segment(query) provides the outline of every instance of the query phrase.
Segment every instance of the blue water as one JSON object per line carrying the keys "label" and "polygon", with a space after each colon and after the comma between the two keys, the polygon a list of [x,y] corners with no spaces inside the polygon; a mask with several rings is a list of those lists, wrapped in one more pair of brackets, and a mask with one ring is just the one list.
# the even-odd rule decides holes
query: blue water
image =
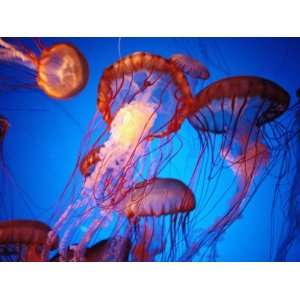
{"label": "blue water", "polygon": [[[4,144],[4,158],[19,187],[12,187],[13,209],[12,215],[17,218],[35,218],[48,222],[53,211],[53,205],[63,190],[75,164],[81,140],[96,109],[97,87],[103,70],[122,56],[138,51],[145,51],[168,57],[176,53],[188,54],[199,60],[208,67],[211,76],[207,81],[199,83],[194,88],[194,92],[221,78],[238,75],[253,75],[267,78],[282,86],[290,93],[292,102],[296,101],[295,92],[300,82],[300,39],[276,38],[126,38],[115,38],[41,38],[43,45],[48,46],[60,42],[69,42],[79,48],[88,61],[90,72],[88,84],[83,91],[68,101],[54,101],[40,91],[34,89],[26,91],[21,90],[2,92],[0,96],[0,113],[6,116],[11,125]],[[275,232],[271,236],[271,209],[272,201],[268,195],[274,184],[272,180],[267,180],[265,184],[252,200],[240,219],[228,230],[218,245],[218,261],[270,261],[270,248],[277,247],[272,244],[280,239],[280,226],[287,221],[283,218],[284,210],[279,204],[276,208],[275,217],[277,226]],[[186,182],[197,157],[194,145],[198,135],[186,121],[179,133],[184,141],[184,147],[180,154],[164,172],[163,176],[171,176]],[[199,221],[199,226],[205,229],[227,206],[226,199],[203,221]],[[231,174],[229,171],[224,177],[216,192],[220,194],[223,186],[230,184]],[[300,260],[300,251],[294,248],[288,260]],[[30,39],[17,40],[27,46],[32,46]],[[25,202],[30,203],[31,209],[27,209]],[[25,197],[20,187],[29,195]],[[202,197],[195,191],[197,199]]]}

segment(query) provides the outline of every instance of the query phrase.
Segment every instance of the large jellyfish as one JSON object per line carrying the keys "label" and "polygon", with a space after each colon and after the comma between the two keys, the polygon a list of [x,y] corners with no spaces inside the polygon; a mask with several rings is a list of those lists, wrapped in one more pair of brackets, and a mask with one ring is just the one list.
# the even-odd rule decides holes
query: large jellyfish
{"label": "large jellyfish", "polygon": [[[21,261],[34,262],[43,261],[42,256],[42,250],[46,243],[47,237],[50,230],[51,230],[49,226],[41,222],[33,220],[14,220],[12,221],[6,221],[0,222],[0,260],[5,261]],[[50,246],[51,250],[56,248],[58,244],[57,238],[53,238],[53,242]]]}
{"label": "large jellyfish", "polygon": [[[211,191],[207,193],[207,186],[200,191],[202,196],[212,199],[217,185],[225,192],[219,197],[224,199],[228,190],[234,185],[232,181],[229,187],[224,184],[224,170],[230,168],[236,182],[236,191],[229,202],[229,208],[216,219],[208,229],[203,229],[204,233],[197,236],[190,250],[182,259],[190,260],[196,252],[197,257],[203,259],[207,254],[213,261],[216,257],[216,243],[230,225],[241,216],[243,210],[265,177],[277,164],[286,163],[278,161],[280,150],[280,138],[286,133],[281,124],[274,121],[289,107],[289,94],[275,83],[265,79],[251,76],[230,77],[215,82],[198,93],[195,97],[194,111],[189,117],[190,124],[198,131],[201,149],[197,167],[202,173],[196,173],[206,177],[209,184],[213,186]],[[206,176],[203,170],[207,170]],[[275,177],[275,170],[273,176]]]}
{"label": "large jellyfish", "polygon": [[[61,261],[65,259],[69,245],[73,243],[72,238],[79,228],[86,228],[74,250],[75,261],[84,259],[84,251],[94,235],[100,229],[111,224],[113,219],[117,218],[114,232],[120,232],[121,222],[127,222],[126,218],[122,218],[122,204],[128,192],[136,183],[156,177],[178,150],[172,142],[176,139],[176,133],[189,113],[192,106],[192,97],[190,88],[185,76],[178,66],[169,60],[149,53],[138,52],[123,58],[104,70],[99,84],[97,106],[100,113],[96,114],[84,139],[81,151],[85,157],[79,156],[77,167],[81,170],[84,176],[84,181],[79,191],[74,191],[79,182],[72,187],[71,182],[68,186],[71,196],[71,202],[57,220],[53,228],[54,237],[59,231],[63,231],[59,249]],[[106,127],[101,134],[100,130],[102,123],[100,117],[104,120]],[[49,238],[50,245],[52,239],[50,233]]]}
{"label": "large jellyfish", "polygon": [[[16,46],[9,43],[0,38],[0,60],[2,67],[8,65],[8,72],[0,75],[0,89],[5,91],[13,89],[28,88],[39,88],[50,97],[58,100],[67,99],[77,94],[83,89],[87,82],[89,73],[87,61],[77,48],[70,44],[66,43],[55,44],[48,48],[39,46],[40,53],[37,55],[32,51],[21,46]],[[19,78],[13,73],[18,67],[24,69],[23,78]]]}

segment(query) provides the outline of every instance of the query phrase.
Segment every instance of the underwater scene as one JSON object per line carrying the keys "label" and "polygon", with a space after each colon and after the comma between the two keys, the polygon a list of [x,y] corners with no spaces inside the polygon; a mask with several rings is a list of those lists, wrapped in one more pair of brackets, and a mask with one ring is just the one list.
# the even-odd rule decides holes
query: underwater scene
{"label": "underwater scene", "polygon": [[186,262],[219,261],[223,262],[300,261],[300,141],[300,38],[99,38],[8,38],[0,38],[0,262]]}

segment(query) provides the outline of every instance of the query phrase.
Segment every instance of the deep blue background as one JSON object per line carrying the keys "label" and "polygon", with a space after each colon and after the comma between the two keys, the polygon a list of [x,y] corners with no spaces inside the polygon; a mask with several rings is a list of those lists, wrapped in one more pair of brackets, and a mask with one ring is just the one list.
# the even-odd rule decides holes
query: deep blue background
{"label": "deep blue background", "polygon": [[[300,39],[280,38],[135,38],[96,38],[42,38],[41,40],[46,47],[59,42],[70,42],[79,48],[89,62],[90,76],[86,89],[69,101],[56,102],[37,90],[6,92],[0,94],[0,113],[7,117],[11,125],[4,146],[5,159],[17,182],[31,197],[30,202],[33,207],[33,212],[29,212],[23,204],[24,198],[18,190],[14,200],[14,217],[34,217],[47,222],[53,210],[51,205],[58,199],[75,164],[81,139],[96,109],[97,88],[100,76],[105,68],[119,58],[119,44],[122,56],[137,51],[146,51],[168,57],[175,53],[186,53],[201,61],[210,69],[211,78],[196,88],[198,89],[220,78],[237,75],[255,75],[270,79],[282,86],[291,94],[293,103],[295,100],[295,91],[300,84]],[[244,213],[243,218],[238,220],[226,234],[219,244],[219,260],[228,261],[262,261],[269,260],[270,240],[270,217],[271,201],[266,195],[272,187],[270,182],[270,186],[266,186],[254,197]],[[188,155],[196,135],[192,128],[186,122],[180,133],[187,141],[182,155]],[[179,157],[176,161],[176,168],[183,171],[187,166],[188,161]],[[186,182],[185,171],[175,174],[180,179]],[[300,252],[295,252],[289,259],[300,260]],[[29,39],[19,39],[18,41],[28,46],[32,45]],[[277,211],[278,225],[281,221],[281,211]],[[189,164],[193,164],[192,157]]]}

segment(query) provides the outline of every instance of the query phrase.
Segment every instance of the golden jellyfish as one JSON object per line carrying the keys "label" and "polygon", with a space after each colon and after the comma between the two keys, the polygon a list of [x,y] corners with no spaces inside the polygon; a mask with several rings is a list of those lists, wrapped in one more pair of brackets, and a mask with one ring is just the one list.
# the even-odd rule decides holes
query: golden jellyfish
{"label": "golden jellyfish", "polygon": [[24,88],[38,88],[51,98],[59,100],[69,99],[80,92],[85,86],[88,80],[89,72],[88,64],[85,58],[79,50],[74,46],[68,43],[63,43],[55,44],[48,48],[41,48],[40,55],[36,55],[33,51],[20,46],[15,46],[7,42],[0,38],[0,61],[2,65],[8,64],[10,69],[13,70],[18,67],[26,68],[22,78],[16,78],[10,77],[6,74],[0,76],[0,90],[5,90]]}

